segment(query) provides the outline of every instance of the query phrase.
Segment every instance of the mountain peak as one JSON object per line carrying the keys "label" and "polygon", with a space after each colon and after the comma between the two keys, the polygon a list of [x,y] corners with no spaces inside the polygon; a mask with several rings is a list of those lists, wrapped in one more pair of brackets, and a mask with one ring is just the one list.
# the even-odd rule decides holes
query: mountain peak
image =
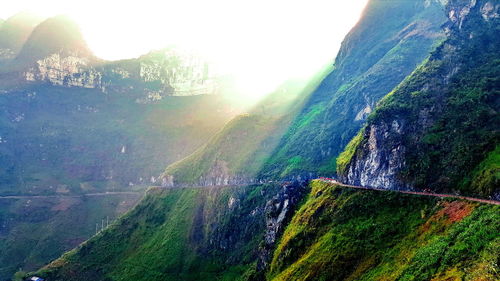
{"label": "mountain peak", "polygon": [[18,59],[25,61],[31,61],[43,58],[52,54],[57,53],[63,56],[71,55],[81,57],[94,58],[94,56],[83,38],[83,36],[79,27],[73,20],[68,17],[63,15],[59,15],[48,19],[39,24],[33,31],[19,54]]}
{"label": "mountain peak", "polygon": [[0,20],[0,49],[9,49],[16,54],[21,48],[26,41],[36,25],[38,25],[43,19],[29,12],[21,12],[12,16],[6,20]]}

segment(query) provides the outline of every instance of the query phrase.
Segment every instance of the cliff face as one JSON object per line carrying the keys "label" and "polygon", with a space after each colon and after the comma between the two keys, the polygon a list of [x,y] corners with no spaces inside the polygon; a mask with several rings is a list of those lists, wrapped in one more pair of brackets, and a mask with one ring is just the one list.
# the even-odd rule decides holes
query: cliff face
{"label": "cliff face", "polygon": [[499,140],[497,125],[499,121],[498,84],[498,58],[500,42],[496,35],[499,29],[499,4],[492,1],[477,1],[451,1],[447,6],[448,23],[444,26],[448,39],[432,54],[430,58],[390,94],[382,100],[366,126],[361,132],[361,137],[350,144],[351,148],[339,157],[339,173],[345,182],[352,184],[392,189],[428,188],[441,191],[452,191],[489,196],[497,196],[498,169],[484,161],[498,154],[496,147]]}
{"label": "cliff face", "polygon": [[182,53],[171,49],[152,52],[137,59],[114,62],[98,62],[95,58],[81,55],[77,52],[56,52],[34,62],[27,70],[22,72],[22,80],[29,82],[48,83],[56,86],[73,87],[94,88],[106,93],[115,93],[135,95],[137,103],[149,103],[157,101],[166,96],[186,96],[215,94],[217,90],[217,78],[211,74],[207,63],[200,58],[186,53]]}

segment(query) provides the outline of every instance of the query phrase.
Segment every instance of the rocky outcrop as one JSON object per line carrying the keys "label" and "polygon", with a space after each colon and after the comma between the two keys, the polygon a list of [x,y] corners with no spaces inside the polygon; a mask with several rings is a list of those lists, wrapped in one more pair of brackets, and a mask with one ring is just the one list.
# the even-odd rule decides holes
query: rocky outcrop
{"label": "rocky outcrop", "polygon": [[103,90],[102,81],[102,73],[98,71],[90,65],[89,59],[76,56],[70,56],[62,57],[60,54],[56,53],[37,61],[34,67],[32,67],[27,71],[24,74],[26,81],[38,81],[47,82],[53,85],[72,87],[97,88]]}
{"label": "rocky outcrop", "polygon": [[401,170],[405,163],[405,148],[399,141],[388,142],[387,138],[390,134],[394,138],[402,138],[403,125],[398,120],[394,120],[389,124],[385,123],[375,124],[370,126],[363,136],[367,141],[358,149],[364,153],[362,158],[355,158],[348,168],[347,173],[343,178],[344,181],[350,184],[361,186],[394,189],[406,188],[408,187],[396,180],[398,172]]}
{"label": "rocky outcrop", "polygon": [[0,30],[0,60],[11,60],[11,66],[6,66],[0,79],[9,81],[4,85],[14,85],[21,84],[27,81],[33,83],[46,83],[57,86],[89,88],[97,89],[105,93],[114,93],[123,94],[132,98],[138,103],[143,104],[156,102],[167,96],[186,96],[215,94],[218,89],[216,77],[205,60],[198,56],[171,48],[151,52],[136,59],[108,62],[96,58],[84,40],[79,28],[71,19],[63,16],[57,16],[44,21],[36,26],[24,45],[19,53],[4,42],[6,36],[2,34],[7,24],[3,24]]}

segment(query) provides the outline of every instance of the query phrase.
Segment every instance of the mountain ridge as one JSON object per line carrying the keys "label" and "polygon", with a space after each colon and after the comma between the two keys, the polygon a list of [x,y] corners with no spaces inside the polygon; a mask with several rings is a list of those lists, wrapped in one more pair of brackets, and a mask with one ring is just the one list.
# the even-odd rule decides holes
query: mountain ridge
{"label": "mountain ridge", "polygon": [[392,92],[384,98],[369,120],[366,128],[362,130],[349,146],[345,154],[340,157],[339,173],[344,182],[358,185],[388,188],[429,189],[439,192],[454,192],[499,199],[498,183],[500,179],[500,170],[493,160],[498,153],[498,101],[498,41],[494,33],[499,31],[498,12],[500,5],[487,1],[452,1],[448,6],[449,23],[446,27],[448,38],[432,55],[429,59]]}

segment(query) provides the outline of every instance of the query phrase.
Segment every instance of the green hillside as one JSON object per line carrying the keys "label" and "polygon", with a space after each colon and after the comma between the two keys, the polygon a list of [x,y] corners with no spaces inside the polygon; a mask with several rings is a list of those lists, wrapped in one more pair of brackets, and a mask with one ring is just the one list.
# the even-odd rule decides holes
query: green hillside
{"label": "green hillside", "polygon": [[346,188],[314,181],[310,185],[308,194],[288,225],[284,225],[284,233],[275,245],[275,251],[270,256],[270,267],[258,270],[259,251],[264,243],[266,218],[273,217],[272,213],[263,214],[262,209],[268,200],[279,190],[279,186],[252,186],[236,188],[189,188],[165,190],[152,189],[140,204],[106,231],[88,241],[36,273],[48,280],[207,280],[381,280],[470,280],[495,280],[499,271],[496,261],[499,255],[500,207],[459,200]]}
{"label": "green hillside", "polygon": [[167,189],[150,189],[142,202],[108,229],[52,263],[39,273],[51,280],[149,280],[236,280],[255,266],[258,248],[265,227],[263,207],[280,186],[251,186],[249,187],[199,188]]}
{"label": "green hillside", "polygon": [[463,201],[376,191],[362,191],[339,187],[314,181],[307,200],[292,219],[276,249],[267,279],[272,280],[496,280],[499,268],[497,262],[500,251],[499,231],[500,207]]}

